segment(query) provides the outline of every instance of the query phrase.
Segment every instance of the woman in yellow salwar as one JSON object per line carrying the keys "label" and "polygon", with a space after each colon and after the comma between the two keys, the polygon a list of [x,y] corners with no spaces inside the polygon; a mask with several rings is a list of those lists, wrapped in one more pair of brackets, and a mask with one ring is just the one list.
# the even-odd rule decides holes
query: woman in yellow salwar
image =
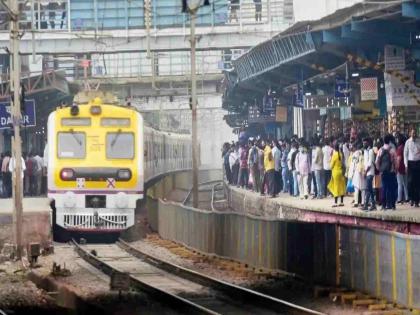
{"label": "woman in yellow salwar", "polygon": [[[345,178],[343,174],[343,155],[340,151],[338,142],[337,144],[336,142],[330,164],[331,165],[332,175],[331,179],[328,185],[329,190],[335,199],[334,207],[340,206],[344,206],[343,200],[346,192],[346,187]],[[338,199],[340,196],[340,204],[338,204]]]}

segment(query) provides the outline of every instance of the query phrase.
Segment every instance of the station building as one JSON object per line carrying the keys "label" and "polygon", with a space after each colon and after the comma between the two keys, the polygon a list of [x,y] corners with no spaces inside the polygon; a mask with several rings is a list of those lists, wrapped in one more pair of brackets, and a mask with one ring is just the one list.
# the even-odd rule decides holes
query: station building
{"label": "station building", "polygon": [[[22,30],[20,49],[22,57],[22,77],[29,77],[36,82],[45,82],[41,96],[37,96],[35,86],[26,83],[26,98],[35,99],[36,122],[26,130],[27,138],[23,135],[25,151],[42,148],[45,137],[45,120],[49,111],[62,103],[71,103],[73,95],[79,90],[87,88],[112,91],[123,103],[127,102],[139,109],[151,125],[162,130],[181,132],[189,132],[191,127],[190,96],[190,14],[182,13],[181,0],[44,0],[20,1],[20,26]],[[235,138],[231,129],[223,119],[225,112],[221,107],[222,84],[223,72],[232,69],[232,61],[253,46],[287,28],[294,23],[292,0],[262,0],[261,15],[256,16],[256,8],[253,0],[246,0],[231,4],[229,0],[210,1],[210,6],[203,6],[198,11],[196,32],[198,41],[196,59],[197,68],[199,136],[201,152],[201,163],[205,165],[219,165],[220,147],[226,137]],[[8,82],[9,64],[7,52],[0,51],[2,82]],[[9,46],[8,23],[3,23],[0,32],[0,46]],[[0,135],[0,148],[10,149],[10,134],[6,127]],[[2,99],[6,101],[9,96],[5,92]],[[7,17],[7,12],[0,11],[1,16]],[[47,80],[48,75],[59,79]]]}
{"label": "station building", "polygon": [[232,127],[247,128],[250,134],[263,134],[275,137],[289,137],[293,134],[308,138],[316,134],[328,137],[342,133],[350,135],[352,129],[373,136],[378,135],[386,131],[407,133],[411,127],[420,128],[419,111],[419,44],[420,39],[418,25],[419,4],[414,1],[399,3],[383,1],[379,2],[357,3],[318,20],[299,22],[269,40],[257,45],[233,62],[233,68],[225,77],[226,84],[223,105],[228,111],[228,121]]}

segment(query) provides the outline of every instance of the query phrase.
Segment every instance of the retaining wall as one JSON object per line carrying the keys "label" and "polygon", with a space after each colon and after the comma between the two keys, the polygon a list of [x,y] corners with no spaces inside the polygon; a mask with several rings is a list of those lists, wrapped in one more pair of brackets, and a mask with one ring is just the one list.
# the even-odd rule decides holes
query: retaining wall
{"label": "retaining wall", "polygon": [[420,257],[420,237],[416,236],[392,232],[377,231],[359,228],[341,227],[341,243],[342,249],[341,254],[342,284],[346,286],[370,293],[404,305],[410,307],[420,308]]}
{"label": "retaining wall", "polygon": [[[44,243],[51,240],[51,236],[50,213],[45,211],[43,212],[31,212],[23,214],[23,243],[38,242]],[[0,214],[0,250],[5,243],[13,243],[13,214]]]}
{"label": "retaining wall", "polygon": [[176,241],[197,249],[201,251],[235,259],[256,267],[281,270],[299,274],[307,278],[326,283],[334,284],[336,280],[335,255],[335,232],[334,226],[324,225],[315,225],[261,219],[235,213],[231,213],[199,210],[176,203],[158,200],[158,224],[156,229],[163,238]]}

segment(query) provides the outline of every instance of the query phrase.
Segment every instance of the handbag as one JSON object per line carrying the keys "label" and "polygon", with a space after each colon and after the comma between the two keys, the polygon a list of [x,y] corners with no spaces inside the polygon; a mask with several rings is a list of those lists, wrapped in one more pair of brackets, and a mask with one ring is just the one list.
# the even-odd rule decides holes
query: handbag
{"label": "handbag", "polygon": [[347,187],[346,188],[348,193],[354,193],[355,189],[354,191],[354,186],[352,180],[353,179],[348,179],[347,183]]}

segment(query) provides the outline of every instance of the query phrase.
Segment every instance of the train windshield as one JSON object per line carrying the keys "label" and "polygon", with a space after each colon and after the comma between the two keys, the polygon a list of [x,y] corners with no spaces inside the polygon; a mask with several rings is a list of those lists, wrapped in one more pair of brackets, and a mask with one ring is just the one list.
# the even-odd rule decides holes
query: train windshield
{"label": "train windshield", "polygon": [[60,132],[58,135],[58,158],[73,158],[80,159],[85,157],[86,153],[86,137],[84,133],[78,132]]}
{"label": "train windshield", "polygon": [[130,133],[118,131],[118,132],[107,133],[106,146],[106,155],[108,159],[134,159],[134,134]]}

